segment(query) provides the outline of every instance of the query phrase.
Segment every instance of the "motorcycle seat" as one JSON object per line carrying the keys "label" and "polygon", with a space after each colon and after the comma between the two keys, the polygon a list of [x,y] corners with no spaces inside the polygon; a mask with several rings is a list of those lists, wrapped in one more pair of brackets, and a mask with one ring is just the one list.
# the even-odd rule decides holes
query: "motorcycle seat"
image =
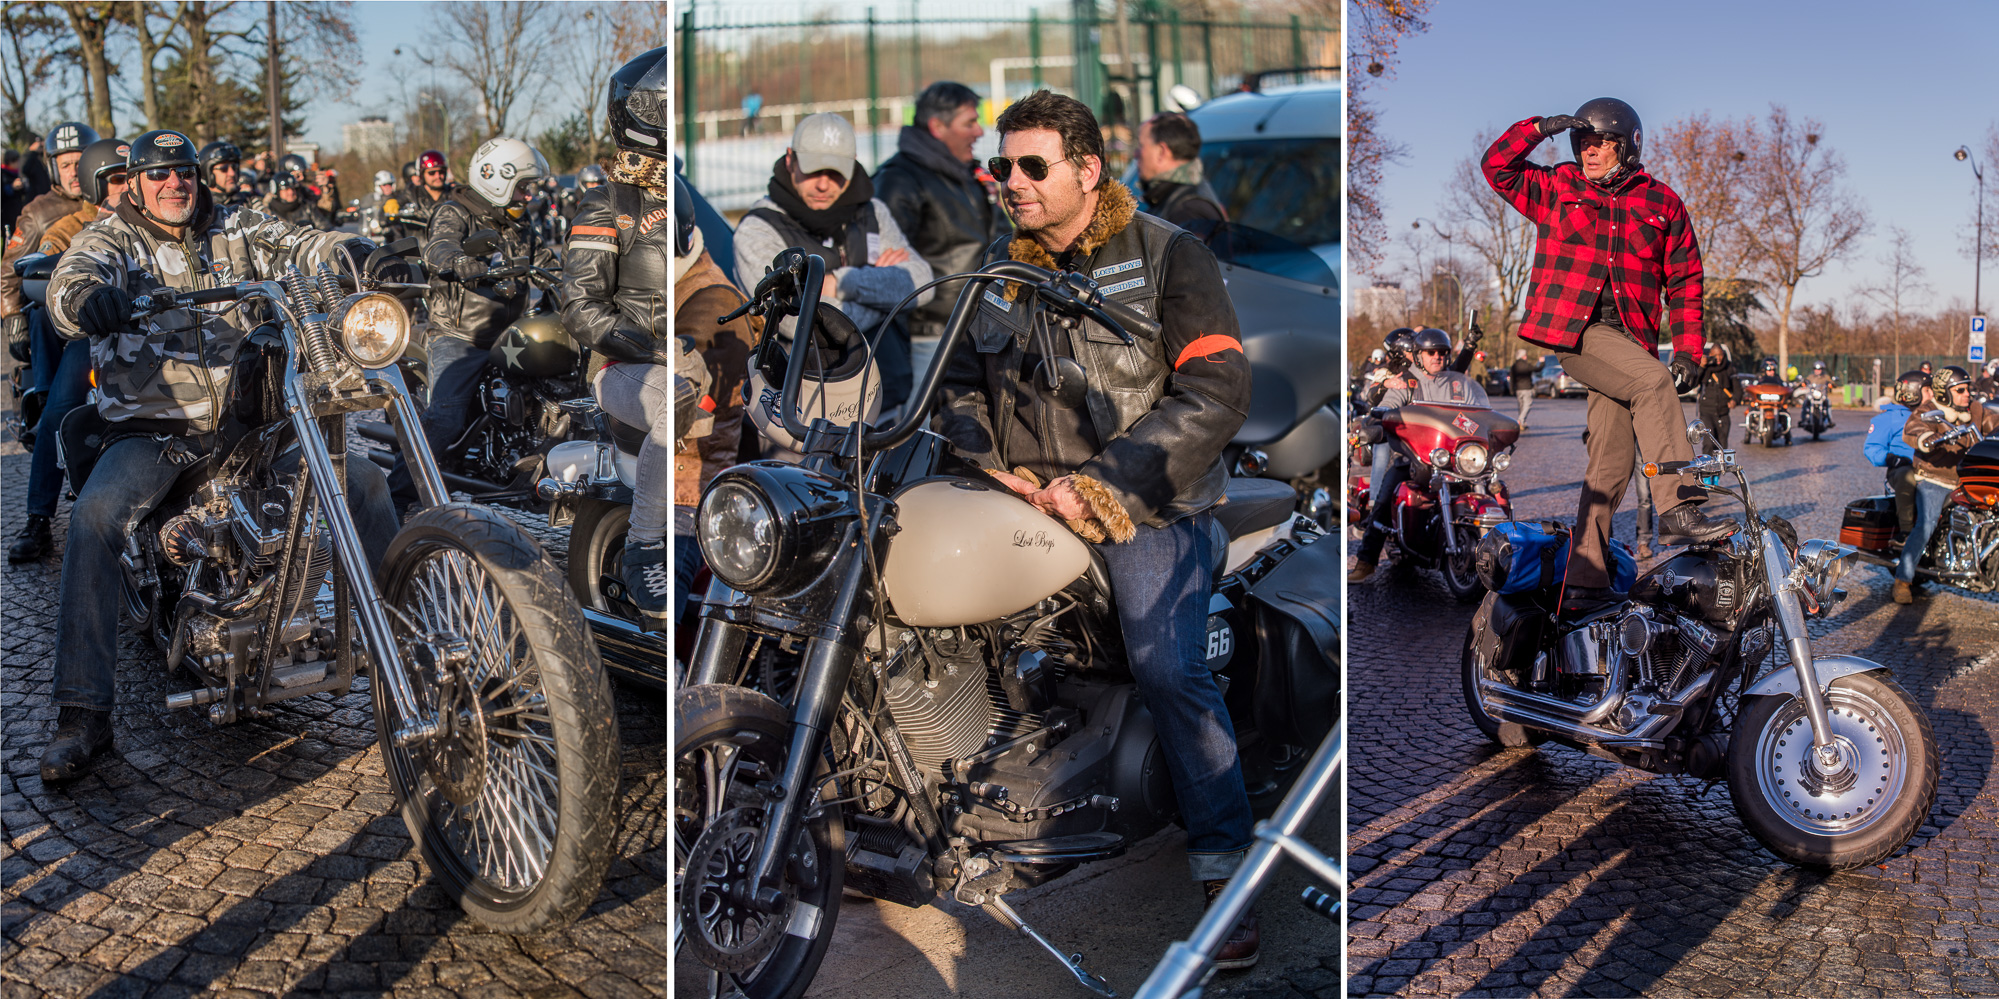
{"label": "motorcycle seat", "polygon": [[1271,479],[1230,477],[1226,482],[1226,502],[1215,508],[1216,518],[1226,530],[1230,541],[1249,534],[1284,523],[1291,515],[1297,504],[1297,493],[1289,484]]}
{"label": "motorcycle seat", "polygon": [[605,411],[602,415],[608,432],[616,446],[622,451],[636,456],[649,434],[645,428],[637,427],[620,421]]}

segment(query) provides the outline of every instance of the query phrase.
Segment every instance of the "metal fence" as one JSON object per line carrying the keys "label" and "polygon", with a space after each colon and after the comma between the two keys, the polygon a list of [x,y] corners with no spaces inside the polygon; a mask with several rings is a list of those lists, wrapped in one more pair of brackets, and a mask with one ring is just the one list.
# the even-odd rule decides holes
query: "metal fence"
{"label": "metal fence", "polygon": [[[1338,68],[1341,54],[1339,28],[1296,16],[1193,17],[1154,1],[1138,6],[1122,27],[1087,0],[1045,8],[1004,0],[986,3],[909,0],[895,5],[834,7],[804,20],[764,17],[758,5],[696,6],[683,13],[678,33],[679,143],[689,179],[722,211],[744,209],[761,195],[799,117],[825,110],[847,115],[856,124],[860,160],[870,172],[895,152],[898,129],[912,122],[916,94],[938,79],[957,80],[982,95],[981,115],[987,126],[1008,103],[1044,86],[1089,103],[1105,126],[1115,170],[1131,147],[1131,128],[1157,110],[1177,108],[1170,91],[1182,84],[1204,99],[1235,89],[1248,73],[1306,67]],[[976,154],[993,155],[997,140],[989,133]],[[769,8],[772,16],[798,8]]]}

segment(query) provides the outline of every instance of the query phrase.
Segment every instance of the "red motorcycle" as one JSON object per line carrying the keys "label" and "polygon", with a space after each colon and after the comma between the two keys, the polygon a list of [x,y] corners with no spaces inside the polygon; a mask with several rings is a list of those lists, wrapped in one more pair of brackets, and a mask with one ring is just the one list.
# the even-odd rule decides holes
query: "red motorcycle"
{"label": "red motorcycle", "polygon": [[[1439,569],[1452,596],[1465,603],[1477,599],[1484,591],[1474,564],[1476,543],[1492,527],[1514,519],[1507,490],[1499,475],[1511,463],[1511,452],[1519,436],[1518,422],[1487,407],[1440,403],[1412,403],[1396,409],[1374,409],[1366,420],[1354,444],[1392,442],[1394,452],[1409,457],[1409,479],[1398,484],[1383,527],[1405,558],[1420,566]],[[1355,478],[1348,503],[1351,521],[1359,525],[1372,509],[1369,477]]]}

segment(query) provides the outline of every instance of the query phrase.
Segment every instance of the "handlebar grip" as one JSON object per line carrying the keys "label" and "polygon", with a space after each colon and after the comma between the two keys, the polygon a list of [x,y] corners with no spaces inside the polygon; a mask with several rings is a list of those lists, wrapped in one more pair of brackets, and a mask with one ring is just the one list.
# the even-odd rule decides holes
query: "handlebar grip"
{"label": "handlebar grip", "polygon": [[199,290],[175,296],[185,305],[204,305],[239,300],[241,291],[235,284],[211,289]]}
{"label": "handlebar grip", "polygon": [[1661,475],[1670,475],[1682,473],[1696,464],[1692,461],[1674,461],[1670,462],[1648,462],[1643,467],[1645,476],[1649,478]]}

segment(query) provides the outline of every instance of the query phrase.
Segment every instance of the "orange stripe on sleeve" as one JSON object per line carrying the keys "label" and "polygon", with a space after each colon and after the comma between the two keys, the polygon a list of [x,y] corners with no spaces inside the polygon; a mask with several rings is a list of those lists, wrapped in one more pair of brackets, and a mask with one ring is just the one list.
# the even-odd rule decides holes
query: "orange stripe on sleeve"
{"label": "orange stripe on sleeve", "polygon": [[579,226],[571,226],[570,233],[575,234],[610,237],[614,238],[619,234],[615,228],[598,226]]}
{"label": "orange stripe on sleeve", "polygon": [[1187,345],[1176,360],[1174,367],[1176,370],[1192,359],[1207,357],[1225,350],[1231,349],[1242,352],[1242,345],[1236,338],[1217,334],[1202,335]]}

